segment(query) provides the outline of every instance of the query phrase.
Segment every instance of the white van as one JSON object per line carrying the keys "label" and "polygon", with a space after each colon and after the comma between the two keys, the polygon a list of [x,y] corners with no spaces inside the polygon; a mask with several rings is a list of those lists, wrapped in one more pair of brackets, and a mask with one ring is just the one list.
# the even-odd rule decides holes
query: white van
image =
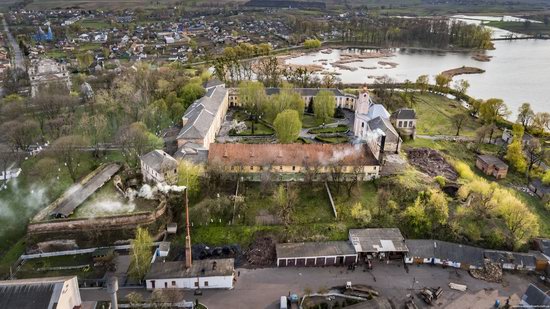
{"label": "white van", "polygon": [[281,296],[280,301],[280,309],[288,309],[287,303],[288,305],[287,298],[286,296]]}

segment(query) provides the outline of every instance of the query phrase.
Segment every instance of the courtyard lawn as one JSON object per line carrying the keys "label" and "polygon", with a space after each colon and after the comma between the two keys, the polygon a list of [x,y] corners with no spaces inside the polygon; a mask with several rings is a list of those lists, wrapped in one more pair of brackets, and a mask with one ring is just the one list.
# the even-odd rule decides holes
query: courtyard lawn
{"label": "courtyard lawn", "polygon": [[[315,116],[311,114],[304,114],[303,116],[302,123],[302,127],[305,128],[312,128],[320,126],[323,124],[323,121],[321,121],[315,118]],[[333,123],[337,121],[338,120],[333,118],[326,123],[324,124]]]}
{"label": "courtyard lawn", "polygon": [[308,129],[308,133],[313,134],[340,133],[345,133],[349,131],[349,127],[345,125],[339,125],[336,127],[314,128],[309,130]]}
{"label": "courtyard lawn", "polygon": [[[49,277],[77,275],[81,279],[101,279],[105,273],[105,269],[94,267],[91,254],[76,254],[78,255],[59,256],[27,260],[16,274],[17,278]],[[38,270],[42,268],[80,266],[83,265],[87,265],[89,266],[77,269],[55,270]]]}
{"label": "courtyard lawn", "polygon": [[346,136],[342,135],[338,135],[336,136],[316,136],[315,139],[320,142],[324,143],[335,144],[345,143],[349,142],[349,138]]}
{"label": "courtyard lawn", "polygon": [[422,135],[456,135],[456,128],[452,121],[454,116],[460,114],[466,115],[467,117],[461,130],[459,135],[468,136],[475,136],[475,130],[481,126],[480,122],[469,114],[467,109],[462,106],[458,101],[449,99],[440,95],[429,93],[421,94],[415,94],[416,102],[414,108],[417,114],[417,134]]}

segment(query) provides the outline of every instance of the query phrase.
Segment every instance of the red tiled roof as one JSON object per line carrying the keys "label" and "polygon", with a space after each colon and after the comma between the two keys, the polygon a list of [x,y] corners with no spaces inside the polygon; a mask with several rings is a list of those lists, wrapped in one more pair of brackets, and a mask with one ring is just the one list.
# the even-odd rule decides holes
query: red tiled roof
{"label": "red tiled roof", "polygon": [[379,165],[378,161],[366,145],[338,144],[231,144],[211,144],[209,149],[208,162],[219,162],[225,165],[251,165],[256,166],[283,165],[287,166],[292,165],[326,166],[333,164],[338,164],[348,166],[366,166]]}

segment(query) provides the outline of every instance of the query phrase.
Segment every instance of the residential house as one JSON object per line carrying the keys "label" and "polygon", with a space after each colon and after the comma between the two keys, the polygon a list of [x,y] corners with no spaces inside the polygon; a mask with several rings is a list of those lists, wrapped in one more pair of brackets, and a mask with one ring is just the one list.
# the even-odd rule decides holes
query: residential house
{"label": "residential house", "polygon": [[366,181],[379,177],[379,163],[367,145],[339,144],[211,144],[208,156],[208,164],[219,164],[227,172],[254,181],[261,180],[262,174],[275,174],[280,181],[299,181],[307,179],[314,181],[323,181],[329,179],[352,180]]}
{"label": "residential house", "polygon": [[76,276],[62,277],[40,278],[0,281],[0,308],[37,309],[71,309],[82,308],[83,303],[79,291],[78,281]]}
{"label": "residential house", "polygon": [[530,284],[525,293],[522,297],[520,304],[520,308],[545,308],[550,307],[550,297],[547,292],[545,292],[533,284]]}
{"label": "residential house", "polygon": [[364,258],[378,257],[381,258],[402,258],[409,250],[399,229],[395,228],[369,228],[365,229],[349,229],[349,238],[359,257]]}
{"label": "residential house", "polygon": [[[502,140],[508,144],[511,144],[513,140],[513,135],[511,130],[505,128],[503,131],[502,136]],[[524,134],[522,138],[522,144],[525,145],[531,142],[532,140],[536,139],[535,137],[528,133],[524,133]]]}
{"label": "residential house", "polygon": [[211,260],[195,260],[191,266],[187,268],[182,261],[176,261],[168,262],[156,261],[152,263],[149,271],[145,278],[147,290],[162,289],[232,289],[235,277],[234,268],[234,259],[213,259]]}
{"label": "residential house", "polygon": [[416,135],[416,128],[417,116],[415,110],[407,108],[403,108],[394,112],[391,116],[391,121],[394,126],[402,135],[410,137],[414,139]]}
{"label": "residential house", "polygon": [[143,176],[144,182],[164,184],[175,184],[178,178],[177,173],[178,162],[168,154],[162,150],[154,150],[140,157],[141,165],[141,171]]}
{"label": "residential house", "polygon": [[550,187],[549,185],[545,185],[541,180],[542,179],[534,179],[529,185],[529,189],[545,202],[550,201]]}
{"label": "residential house", "polygon": [[350,265],[357,262],[358,256],[352,244],[348,241],[329,241],[325,242],[290,243],[276,244],[277,267],[287,267],[296,266],[300,267],[307,266],[313,266],[317,267],[324,266],[331,266]]}
{"label": "residential house", "polygon": [[476,167],[482,171],[487,175],[493,176],[497,179],[501,179],[507,176],[508,169],[508,165],[498,158],[492,155],[478,155],[476,162]]}

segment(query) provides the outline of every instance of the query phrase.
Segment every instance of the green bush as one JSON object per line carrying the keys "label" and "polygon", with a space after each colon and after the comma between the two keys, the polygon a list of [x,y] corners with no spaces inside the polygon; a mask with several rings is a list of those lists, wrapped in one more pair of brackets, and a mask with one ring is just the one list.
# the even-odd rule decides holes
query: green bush
{"label": "green bush", "polygon": [[459,161],[457,161],[453,163],[453,165],[455,169],[458,173],[461,178],[468,180],[473,180],[475,176],[474,172],[471,169],[466,163]]}
{"label": "green bush", "polygon": [[440,187],[444,187],[446,185],[446,181],[445,177],[439,175],[434,178],[437,183],[438,183]]}
{"label": "green bush", "polygon": [[320,41],[316,39],[307,39],[309,40],[305,40],[304,45],[305,48],[308,49],[319,48],[321,45],[321,41]]}

